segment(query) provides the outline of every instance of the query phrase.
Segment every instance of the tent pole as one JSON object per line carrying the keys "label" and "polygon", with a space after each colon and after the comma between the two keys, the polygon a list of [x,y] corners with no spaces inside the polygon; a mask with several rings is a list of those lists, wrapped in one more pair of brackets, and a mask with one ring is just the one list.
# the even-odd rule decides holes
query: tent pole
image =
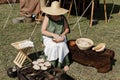
{"label": "tent pole", "polygon": [[107,18],[107,14],[106,5],[106,0],[104,0],[104,10],[105,22],[107,23],[108,22]]}
{"label": "tent pole", "polygon": [[90,23],[90,27],[92,27],[92,24],[94,12],[94,0],[92,0],[92,4],[91,13]]}
{"label": "tent pole", "polygon": [[69,18],[72,7],[73,3],[73,0],[71,0],[70,5],[68,12],[68,14],[67,18]]}

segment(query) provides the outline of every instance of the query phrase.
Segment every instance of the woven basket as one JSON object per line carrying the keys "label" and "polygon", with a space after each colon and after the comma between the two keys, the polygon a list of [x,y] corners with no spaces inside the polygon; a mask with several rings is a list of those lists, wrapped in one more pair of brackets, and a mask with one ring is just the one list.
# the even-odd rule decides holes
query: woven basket
{"label": "woven basket", "polygon": [[30,47],[28,48],[34,47],[34,45],[32,41],[28,40],[25,40],[17,42],[10,44],[13,46],[17,49],[24,49]]}
{"label": "woven basket", "polygon": [[78,38],[75,42],[79,49],[81,50],[85,50],[89,49],[93,46],[94,42],[90,39],[86,38]]}

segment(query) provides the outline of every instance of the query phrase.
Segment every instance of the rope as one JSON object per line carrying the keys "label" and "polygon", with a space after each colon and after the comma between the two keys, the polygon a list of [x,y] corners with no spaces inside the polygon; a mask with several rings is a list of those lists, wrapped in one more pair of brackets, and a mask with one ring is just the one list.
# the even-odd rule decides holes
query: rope
{"label": "rope", "polygon": [[[77,10],[76,1],[74,0],[75,8],[76,13],[77,17],[77,21],[78,19],[78,14]],[[80,23],[77,23],[79,27],[78,27],[80,35],[81,37],[82,35],[80,25]]]}
{"label": "rope", "polygon": [[9,0],[7,0],[8,3],[11,8],[13,8],[11,5]]}
{"label": "rope", "polygon": [[11,14],[13,10],[13,7],[10,11],[8,16],[3,27],[4,30],[7,24]]}
{"label": "rope", "polygon": [[[7,24],[11,14],[13,10],[14,5],[12,6],[9,0],[7,0],[8,3],[10,7],[11,8],[7,18],[4,25],[3,24],[3,28],[4,30]],[[5,68],[3,69],[7,70],[8,66],[7,62],[8,64],[8,58],[4,61],[6,61],[5,66]],[[6,58],[7,57],[9,56],[5,54]],[[15,2],[14,3],[15,5]]]}
{"label": "rope", "polygon": [[92,4],[92,0],[91,1],[90,3],[82,14],[80,18],[79,18],[74,26],[73,25],[72,31],[74,29],[77,24],[81,19],[90,6]]}
{"label": "rope", "polygon": [[[29,40],[31,40],[34,32],[35,32],[35,30],[37,27],[37,22],[29,38]],[[49,2],[49,0],[47,0],[46,4],[45,5],[47,6]],[[41,12],[41,17],[43,13],[44,12]]]}
{"label": "rope", "polygon": [[115,4],[114,6],[114,1],[112,0],[113,5],[111,10],[109,18],[108,19],[108,23],[111,17],[112,11],[113,13],[114,8]]}
{"label": "rope", "polygon": [[37,29],[37,24],[36,24],[29,38],[30,41],[32,38],[33,32],[34,34],[36,27]]}
{"label": "rope", "polygon": [[[34,28],[29,37],[29,41],[30,39],[33,43],[33,38],[32,37],[37,27],[38,23],[36,23]],[[46,5],[45,3],[46,7],[49,3],[49,0],[47,0]],[[37,50],[34,46],[34,51],[37,52]],[[41,12],[41,17],[43,14],[43,12]],[[38,54],[35,55],[38,57]]]}
{"label": "rope", "polygon": [[[11,8],[7,18],[4,25],[3,24],[3,28],[4,30],[7,24],[11,14],[13,10],[14,5],[12,8],[12,6],[9,1],[10,0],[7,0],[8,3],[10,7]],[[15,5],[15,2],[14,3]]]}

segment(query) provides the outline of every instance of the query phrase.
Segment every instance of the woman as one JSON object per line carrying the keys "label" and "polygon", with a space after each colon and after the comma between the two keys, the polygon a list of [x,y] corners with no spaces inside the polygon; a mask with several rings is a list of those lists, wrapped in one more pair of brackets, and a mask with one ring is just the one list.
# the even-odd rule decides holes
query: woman
{"label": "woman", "polygon": [[66,34],[69,33],[69,27],[65,17],[62,15],[68,12],[68,10],[61,8],[60,7],[60,3],[58,1],[54,1],[52,2],[50,7],[43,7],[42,10],[45,14],[46,12],[46,15],[43,22],[41,32],[43,36],[42,35],[43,39],[43,42],[45,46],[44,52],[47,57],[47,60],[51,62],[55,68],[56,67],[62,68],[66,71],[69,70],[69,60],[68,55],[69,51],[66,43]]}

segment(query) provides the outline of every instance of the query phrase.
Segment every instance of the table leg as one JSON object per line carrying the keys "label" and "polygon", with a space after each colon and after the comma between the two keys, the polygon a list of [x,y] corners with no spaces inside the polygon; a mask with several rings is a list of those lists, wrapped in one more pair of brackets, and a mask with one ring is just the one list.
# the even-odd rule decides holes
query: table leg
{"label": "table leg", "polygon": [[31,63],[32,61],[28,56],[28,52],[30,49],[31,48],[27,48],[23,50],[20,50],[21,54],[24,54]]}

